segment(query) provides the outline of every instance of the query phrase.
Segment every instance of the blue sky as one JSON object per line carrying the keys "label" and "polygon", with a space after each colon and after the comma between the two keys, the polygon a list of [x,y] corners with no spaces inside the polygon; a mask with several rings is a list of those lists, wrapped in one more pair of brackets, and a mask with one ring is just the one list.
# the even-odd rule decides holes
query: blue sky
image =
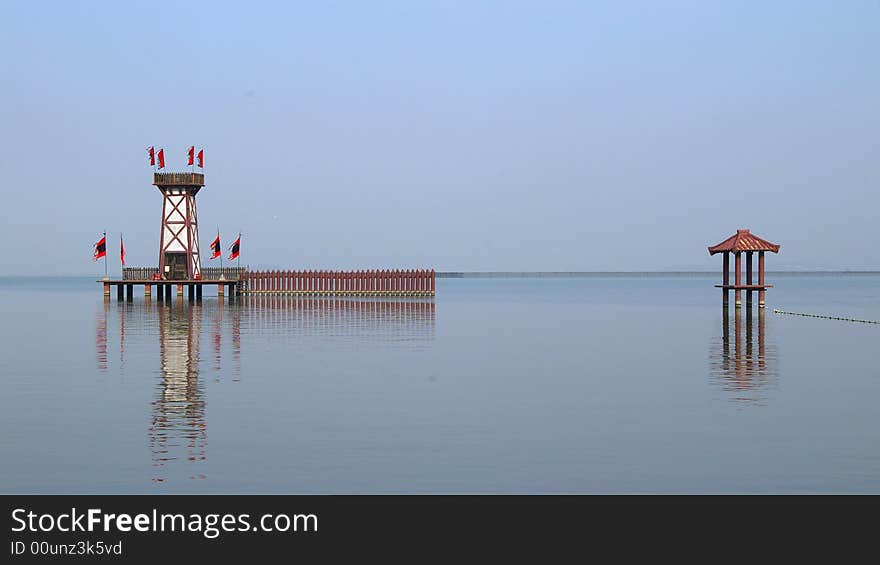
{"label": "blue sky", "polygon": [[118,233],[124,231],[129,265],[156,265],[161,198],[151,181],[145,146],[166,147],[168,170],[183,169],[188,145],[205,146],[207,187],[198,196],[203,249],[220,226],[225,245],[242,230],[242,263],[263,267],[330,268],[434,267],[440,270],[647,270],[719,268],[704,249],[743,227],[782,245],[781,255],[769,259],[768,268],[880,268],[875,222],[878,210],[880,105],[880,2],[538,2],[102,3],[6,2],[0,9],[0,67],[5,78],[1,96],[0,176],[3,180],[2,234],[9,258],[0,274],[90,274],[104,271],[90,260],[91,245],[105,227],[110,238],[111,270],[118,269]]}

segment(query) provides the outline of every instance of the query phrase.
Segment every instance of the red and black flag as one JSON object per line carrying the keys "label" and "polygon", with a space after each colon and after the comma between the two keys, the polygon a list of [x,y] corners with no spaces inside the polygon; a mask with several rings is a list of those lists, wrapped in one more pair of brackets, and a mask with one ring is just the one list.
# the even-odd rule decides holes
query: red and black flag
{"label": "red and black flag", "polygon": [[239,257],[240,251],[240,241],[241,237],[240,233],[238,237],[235,241],[230,247],[231,251],[229,258],[229,260],[235,259]]}
{"label": "red and black flag", "polygon": [[147,150],[151,166],[155,166],[156,162],[155,150],[153,146],[147,148]]}
{"label": "red and black flag", "polygon": [[194,146],[192,146],[188,149],[187,153],[188,157],[188,161],[187,165],[191,167],[194,163]]}
{"label": "red and black flag", "polygon": [[214,259],[222,255],[220,239],[220,235],[218,231],[217,238],[211,243],[212,255],[209,259]]}
{"label": "red and black flag", "polygon": [[106,256],[106,233],[98,242],[94,244],[93,258],[94,262],[101,258]]}
{"label": "red and black flag", "polygon": [[165,166],[164,149],[160,149],[156,155],[158,160],[158,168],[162,170]]}
{"label": "red and black flag", "polygon": [[203,156],[204,150],[202,149],[201,148],[197,155],[197,163],[200,168],[204,168],[204,154]]}
{"label": "red and black flag", "polygon": [[125,252],[123,238],[122,234],[120,234],[120,258],[122,267],[125,267]]}

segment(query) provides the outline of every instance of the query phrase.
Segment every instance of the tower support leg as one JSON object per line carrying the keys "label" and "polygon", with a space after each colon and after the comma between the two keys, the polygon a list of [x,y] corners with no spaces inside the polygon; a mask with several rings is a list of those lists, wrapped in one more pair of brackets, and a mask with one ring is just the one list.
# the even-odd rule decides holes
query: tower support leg
{"label": "tower support leg", "polygon": [[105,282],[103,285],[103,293],[105,297],[109,297],[111,293],[110,290],[110,284]]}
{"label": "tower support leg", "polygon": [[178,297],[182,297],[184,293],[183,284],[179,282],[176,286],[176,296]]}
{"label": "tower support leg", "polygon": [[172,298],[172,288],[170,284],[164,284],[164,289],[166,301],[170,302]]}
{"label": "tower support leg", "polygon": [[126,287],[126,300],[130,302],[133,301],[133,284],[127,284]]}
{"label": "tower support leg", "polygon": [[116,285],[117,287],[117,301],[119,301],[120,302],[124,300],[124,287],[121,283]]}
{"label": "tower support leg", "polygon": [[202,286],[204,285],[198,284],[200,285],[196,285],[196,300],[201,302],[202,298]]}
{"label": "tower support leg", "polygon": [[152,286],[149,282],[144,285],[144,294],[145,300],[149,300],[151,298],[152,290]]}

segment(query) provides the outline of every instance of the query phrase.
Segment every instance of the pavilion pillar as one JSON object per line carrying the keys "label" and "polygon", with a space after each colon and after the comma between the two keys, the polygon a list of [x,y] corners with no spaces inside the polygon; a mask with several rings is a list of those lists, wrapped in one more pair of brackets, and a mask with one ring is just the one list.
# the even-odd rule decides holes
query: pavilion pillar
{"label": "pavilion pillar", "polygon": [[758,284],[762,287],[759,291],[759,308],[765,308],[765,294],[764,283],[765,285],[764,276],[765,272],[764,267],[764,251],[760,251],[758,254]]}
{"label": "pavilion pillar", "polygon": [[735,252],[735,307],[740,308],[742,304],[741,301],[741,291],[740,287],[742,282],[741,277],[742,273],[742,269],[741,252]]}
{"label": "pavilion pillar", "polygon": [[[753,251],[746,251],[746,284],[750,286],[753,284],[752,270],[753,264]],[[752,290],[750,289],[746,291],[746,304],[748,308],[752,308]]]}
{"label": "pavilion pillar", "polygon": [[[725,251],[723,254],[723,271],[722,284],[726,287],[729,283],[729,252]],[[728,308],[729,302],[729,288],[723,288],[723,306]]]}

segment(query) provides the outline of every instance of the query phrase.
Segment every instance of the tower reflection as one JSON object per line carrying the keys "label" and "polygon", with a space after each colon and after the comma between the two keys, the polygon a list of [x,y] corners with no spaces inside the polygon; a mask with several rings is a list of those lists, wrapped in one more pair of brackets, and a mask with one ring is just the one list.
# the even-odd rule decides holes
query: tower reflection
{"label": "tower reflection", "polygon": [[[156,396],[151,405],[151,422],[149,430],[149,438],[154,464],[157,468],[162,468],[172,461],[184,459],[193,462],[206,461],[207,433],[205,414],[205,398],[204,383],[199,380],[199,356],[202,313],[201,304],[184,304],[157,308],[159,334],[161,378],[156,388]],[[156,477],[156,481],[162,481],[163,477]],[[204,477],[197,474],[196,478]]]}
{"label": "tower reflection", "polygon": [[[152,461],[151,480],[158,483],[174,480],[206,478],[208,457],[207,390],[216,383],[231,382],[236,387],[248,384],[242,377],[242,359],[247,351],[260,352],[260,344],[282,338],[288,348],[323,347],[327,342],[338,341],[417,347],[434,340],[435,308],[433,299],[260,296],[231,301],[222,298],[193,302],[179,300],[159,302],[140,301],[101,305],[95,316],[95,350],[97,367],[100,372],[116,376],[128,386],[141,386],[143,379],[124,379],[126,375],[143,375],[158,372],[149,408],[148,443]],[[235,394],[238,389],[216,388],[212,394]],[[159,364],[156,372],[156,339],[157,335]],[[108,339],[108,333],[119,338]]]}
{"label": "tower reflection", "polygon": [[[767,339],[766,324],[766,309],[735,309],[732,313],[725,307],[722,316],[722,337],[714,341],[710,350],[710,373],[712,381],[722,390],[730,394],[732,400],[744,403],[762,403],[768,390],[775,387],[778,381],[778,354],[775,343]],[[731,317],[733,328],[731,332]]]}

